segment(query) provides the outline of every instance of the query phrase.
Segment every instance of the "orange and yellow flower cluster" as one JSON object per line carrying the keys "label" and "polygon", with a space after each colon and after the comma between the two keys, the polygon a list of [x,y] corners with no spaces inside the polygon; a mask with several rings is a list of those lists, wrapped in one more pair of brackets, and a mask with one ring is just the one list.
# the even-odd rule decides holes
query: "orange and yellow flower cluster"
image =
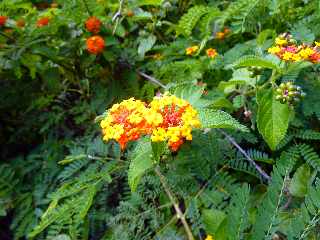
{"label": "orange and yellow flower cluster", "polygon": [[319,49],[320,43],[316,42],[315,41],[315,46],[310,46],[302,44],[301,45],[297,45],[294,40],[288,39],[284,37],[277,37],[275,40],[275,46],[272,47],[268,49],[268,52],[277,56],[281,59],[285,61],[291,62],[302,61],[308,61],[314,63],[319,63],[320,61],[320,54]]}
{"label": "orange and yellow flower cluster", "polygon": [[100,20],[98,18],[94,17],[91,17],[87,19],[85,23],[86,29],[90,32],[96,34],[100,32],[101,24],[102,24]]}
{"label": "orange and yellow flower cluster", "polygon": [[[105,40],[99,35],[95,35],[90,37],[86,40],[86,44],[88,52],[96,55],[102,53],[105,47]],[[85,23],[86,30],[94,34],[98,34],[100,32],[102,23],[99,19],[93,16],[93,17],[88,18]]]}
{"label": "orange and yellow flower cluster", "polygon": [[103,52],[105,46],[105,42],[103,38],[101,36],[97,35],[95,36],[93,36],[87,39],[86,42],[88,52],[92,54],[98,54]]}
{"label": "orange and yellow flower cluster", "polygon": [[216,32],[215,37],[216,38],[220,40],[226,39],[224,38],[232,31],[228,28],[223,28],[225,29],[221,32]]}
{"label": "orange and yellow flower cluster", "polygon": [[144,135],[150,135],[153,142],[160,142],[167,141],[169,146],[172,151],[177,151],[184,142],[186,140],[192,140],[192,129],[201,127],[197,112],[187,101],[165,93],[162,97],[155,97],[149,105],[139,100],[131,99],[125,100],[118,104],[113,105],[111,109],[109,109],[107,117],[102,120],[100,124],[103,132],[103,139],[106,141],[113,139],[119,143],[122,149],[124,149],[129,141],[133,141],[138,139]]}
{"label": "orange and yellow flower cluster", "polygon": [[[187,48],[186,49],[186,55],[192,55],[196,54],[199,50],[199,46],[195,45]],[[212,59],[214,59],[218,54],[219,53],[215,50],[217,49],[210,48],[209,47],[206,51],[207,56]]]}

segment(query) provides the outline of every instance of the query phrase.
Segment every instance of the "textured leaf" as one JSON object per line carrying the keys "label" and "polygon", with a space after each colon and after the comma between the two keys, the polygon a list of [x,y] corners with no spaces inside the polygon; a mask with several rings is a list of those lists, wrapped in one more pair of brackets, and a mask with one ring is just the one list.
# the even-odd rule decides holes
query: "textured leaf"
{"label": "textured leaf", "polygon": [[277,58],[272,56],[264,57],[257,56],[253,55],[246,55],[248,56],[244,56],[231,65],[233,66],[231,67],[259,67],[272,69],[277,71],[280,72],[280,68],[279,66],[280,60]]}
{"label": "textured leaf", "polygon": [[275,150],[280,141],[285,137],[286,132],[288,128],[290,113],[291,112],[287,104],[282,104],[275,99],[275,93],[271,90],[263,90],[258,93],[257,99],[258,103],[257,124],[259,132],[272,150]]}
{"label": "textured leaf", "polygon": [[146,171],[153,166],[152,152],[152,148],[150,140],[151,139],[145,138],[139,141],[131,156],[130,157],[131,160],[129,169],[128,174],[128,182],[130,187],[132,191],[135,191],[141,178]]}
{"label": "textured leaf", "polygon": [[295,173],[290,184],[289,190],[292,195],[296,197],[304,197],[307,193],[308,186],[308,182],[310,177],[310,167],[307,165],[309,164],[304,164],[298,168]]}
{"label": "textured leaf", "polygon": [[205,109],[201,109],[200,111],[199,109],[199,117],[201,122],[202,128],[225,128],[238,129],[242,131],[248,131],[247,127],[243,125],[242,125],[230,115],[228,113],[218,110]]}

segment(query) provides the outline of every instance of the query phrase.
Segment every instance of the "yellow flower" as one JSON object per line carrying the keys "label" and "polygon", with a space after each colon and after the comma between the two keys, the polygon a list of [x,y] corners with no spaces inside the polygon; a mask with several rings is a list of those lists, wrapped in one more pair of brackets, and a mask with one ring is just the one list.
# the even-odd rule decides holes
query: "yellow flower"
{"label": "yellow flower", "polygon": [[289,44],[288,43],[286,39],[284,39],[277,37],[275,40],[276,45],[280,45],[281,46]]}
{"label": "yellow flower", "polygon": [[279,46],[275,46],[270,48],[269,47],[268,52],[272,54],[276,54],[280,52],[281,50],[281,48]]}
{"label": "yellow flower", "polygon": [[308,59],[310,55],[311,55],[315,52],[314,51],[312,48],[308,47],[305,48],[300,50],[299,54],[302,59]]}
{"label": "yellow flower", "polygon": [[218,55],[217,51],[215,49],[211,48],[207,49],[206,52],[207,56],[213,59],[214,58]]}
{"label": "yellow flower", "polygon": [[146,120],[148,124],[152,125],[153,126],[157,126],[163,122],[163,119],[161,114],[151,109],[152,110],[147,111],[145,117]]}
{"label": "yellow flower", "polygon": [[293,55],[293,53],[289,52],[285,52],[282,57],[282,59],[288,61],[292,59]]}
{"label": "yellow flower", "polygon": [[216,36],[217,39],[224,39],[226,34],[225,32],[216,32],[215,36]]}
{"label": "yellow flower", "polygon": [[295,61],[300,61],[301,59],[300,55],[298,54],[293,54],[292,56],[292,60]]}
{"label": "yellow flower", "polygon": [[320,42],[315,41],[315,45],[318,47],[320,47]]}
{"label": "yellow flower", "polygon": [[152,133],[151,140],[151,141],[155,142],[164,141],[166,140],[166,133],[165,129],[161,128],[156,128],[158,129],[154,129]]}
{"label": "yellow flower", "polygon": [[208,236],[204,239],[207,240],[214,240],[212,236],[210,235],[206,235]]}
{"label": "yellow flower", "polygon": [[192,55],[198,51],[199,50],[199,46],[195,45],[191,47],[188,47],[186,50],[186,55]]}

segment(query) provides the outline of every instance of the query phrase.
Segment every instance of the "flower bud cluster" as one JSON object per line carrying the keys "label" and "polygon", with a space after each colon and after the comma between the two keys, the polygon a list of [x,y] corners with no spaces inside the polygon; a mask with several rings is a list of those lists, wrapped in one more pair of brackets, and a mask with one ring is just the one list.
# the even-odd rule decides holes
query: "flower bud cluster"
{"label": "flower bud cluster", "polygon": [[300,102],[300,100],[304,98],[306,94],[303,92],[300,86],[293,85],[293,83],[291,82],[287,82],[285,83],[281,83],[279,87],[276,90],[277,96],[276,94],[276,99],[282,103],[286,103],[294,105],[295,104],[299,102]]}

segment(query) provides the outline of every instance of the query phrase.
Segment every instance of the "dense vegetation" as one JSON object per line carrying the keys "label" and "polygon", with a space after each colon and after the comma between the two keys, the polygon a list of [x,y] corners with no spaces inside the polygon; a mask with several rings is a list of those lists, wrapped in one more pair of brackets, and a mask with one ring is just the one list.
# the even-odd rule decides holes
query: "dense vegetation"
{"label": "dense vegetation", "polygon": [[1,98],[0,111],[0,239],[52,239],[56,240],[97,239],[132,240],[136,239],[277,240],[320,239],[320,131],[320,41],[320,4],[318,0],[61,0],[53,1],[27,0],[1,0],[0,5],[0,83]]}

